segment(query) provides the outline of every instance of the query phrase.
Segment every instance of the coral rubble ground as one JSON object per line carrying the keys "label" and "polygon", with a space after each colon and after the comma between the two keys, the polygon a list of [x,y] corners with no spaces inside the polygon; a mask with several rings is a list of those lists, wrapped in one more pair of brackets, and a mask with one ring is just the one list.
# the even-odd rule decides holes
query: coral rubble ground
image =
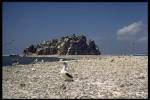
{"label": "coral rubble ground", "polygon": [[148,98],[148,56],[96,56],[90,55],[92,56],[78,56],[74,57],[72,56],[68,56],[74,58],[74,60],[69,60],[68,62],[69,68],[68,66],[68,70],[72,75],[75,81],[70,82],[64,81],[61,76],[60,72],[61,68],[61,63],[57,61],[51,62],[39,62],[35,64],[20,65],[8,66],[3,66],[2,71],[3,72],[2,79],[2,98],[22,98],[26,99],[31,98],[48,98],[52,99],[59,98],[81,98],[79,99],[88,98],[100,98],[104,99],[111,98]]}

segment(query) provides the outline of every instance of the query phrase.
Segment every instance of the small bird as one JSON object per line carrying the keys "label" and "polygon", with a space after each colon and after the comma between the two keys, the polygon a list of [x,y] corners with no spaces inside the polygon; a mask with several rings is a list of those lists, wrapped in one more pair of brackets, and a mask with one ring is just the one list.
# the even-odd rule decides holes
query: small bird
{"label": "small bird", "polygon": [[73,76],[68,73],[66,69],[67,65],[67,63],[65,62],[63,62],[63,67],[61,71],[61,73],[65,81],[73,81]]}
{"label": "small bird", "polygon": [[33,62],[33,64],[38,62],[38,59],[35,59]]}
{"label": "small bird", "polygon": [[16,55],[16,57],[12,58],[12,65],[18,65],[19,63],[19,59]]}
{"label": "small bird", "polygon": [[60,62],[62,62],[63,61],[62,57],[59,61]]}
{"label": "small bird", "polygon": [[44,61],[42,58],[41,62],[43,63]]}
{"label": "small bird", "polygon": [[38,59],[36,59],[35,62],[38,62]]}
{"label": "small bird", "polygon": [[19,61],[15,62],[13,62],[12,65],[15,66],[13,65],[18,65],[19,63]]}

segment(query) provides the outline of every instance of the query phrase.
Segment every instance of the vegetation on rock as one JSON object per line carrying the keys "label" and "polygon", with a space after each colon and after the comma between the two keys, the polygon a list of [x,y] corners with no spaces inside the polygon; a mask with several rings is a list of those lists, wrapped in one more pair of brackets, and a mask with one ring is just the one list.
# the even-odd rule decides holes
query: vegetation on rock
{"label": "vegetation on rock", "polygon": [[26,55],[30,55],[34,54],[41,55],[53,55],[57,54],[62,55],[100,55],[101,53],[95,43],[94,40],[89,40],[87,43],[87,39],[86,36],[82,35],[77,36],[74,34],[73,34],[69,36],[64,36],[59,39],[54,39],[46,41],[45,41],[42,43],[35,45],[32,44],[28,47],[24,49],[23,53]]}

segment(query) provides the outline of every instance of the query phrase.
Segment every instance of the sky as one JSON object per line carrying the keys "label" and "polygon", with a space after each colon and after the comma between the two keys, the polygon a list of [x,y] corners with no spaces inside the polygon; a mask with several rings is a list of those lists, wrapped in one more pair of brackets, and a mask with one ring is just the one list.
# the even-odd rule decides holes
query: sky
{"label": "sky", "polygon": [[53,2],[3,2],[2,9],[2,29],[3,55],[16,54],[23,54],[23,49],[32,44],[36,45],[38,43],[55,38],[59,38],[65,35],[69,35],[74,33],[78,35],[78,34],[82,34],[86,36],[88,40],[91,39],[95,40],[96,45],[98,46],[102,54],[111,54],[115,55],[126,54],[128,55],[133,54],[147,54],[148,50],[148,6],[147,2],[128,2],[130,3],[124,2],[107,2],[91,3],[93,2],[88,3],[88,2],[83,3],[81,2],[77,3],[61,2],[57,3]]}

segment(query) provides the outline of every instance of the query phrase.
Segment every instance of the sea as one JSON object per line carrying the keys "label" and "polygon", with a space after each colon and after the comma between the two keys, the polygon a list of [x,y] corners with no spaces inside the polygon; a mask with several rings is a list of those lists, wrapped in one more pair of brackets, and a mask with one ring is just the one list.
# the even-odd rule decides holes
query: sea
{"label": "sea", "polygon": [[[44,55],[42,56],[20,56],[18,62],[19,60],[19,64],[32,64],[35,60],[36,59],[39,61],[37,62],[42,62],[40,61],[44,60],[44,62],[48,62],[59,61],[61,59],[65,60],[63,61],[68,60],[75,60],[72,58],[78,57],[76,58],[83,56],[83,55],[78,56],[80,55],[78,55],[74,56],[76,55],[72,56],[74,55],[67,57],[69,56],[64,57],[64,56],[50,55],[48,56]],[[12,59],[13,58],[8,55],[3,55],[2,58],[2,66],[11,66],[13,62]],[[137,54],[135,55],[129,55],[132,56],[148,56],[144,54]],[[99,55],[102,56],[111,56],[109,55]]]}
{"label": "sea", "polygon": [[[36,58],[40,63],[43,59],[44,61],[45,62],[49,62],[58,61],[62,58],[57,57],[53,56],[55,57],[32,57],[24,56],[20,56],[18,61],[20,65],[21,64],[32,64]],[[13,58],[8,55],[3,55],[2,58],[2,66],[11,66],[13,62],[12,59]]]}

